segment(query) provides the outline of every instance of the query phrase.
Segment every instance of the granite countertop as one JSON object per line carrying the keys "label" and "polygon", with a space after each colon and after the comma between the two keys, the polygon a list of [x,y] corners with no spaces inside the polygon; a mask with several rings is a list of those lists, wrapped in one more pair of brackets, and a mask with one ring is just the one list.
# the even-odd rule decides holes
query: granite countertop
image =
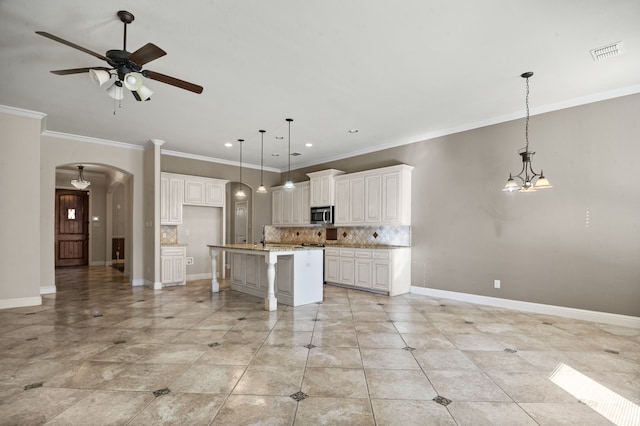
{"label": "granite countertop", "polygon": [[407,248],[411,248],[406,246],[388,245],[379,244],[373,245],[375,244],[327,244],[324,248],[349,248],[372,249],[392,249]]}
{"label": "granite countertop", "polygon": [[260,244],[217,244],[208,245],[208,247],[213,248],[236,250],[259,251],[265,252],[278,251],[292,251],[315,250],[325,249],[322,247],[316,247],[314,246],[308,247],[297,244],[269,243],[264,247]]}
{"label": "granite countertop", "polygon": [[177,247],[188,246],[188,244],[180,243],[164,243],[160,245],[162,246],[160,247]]}

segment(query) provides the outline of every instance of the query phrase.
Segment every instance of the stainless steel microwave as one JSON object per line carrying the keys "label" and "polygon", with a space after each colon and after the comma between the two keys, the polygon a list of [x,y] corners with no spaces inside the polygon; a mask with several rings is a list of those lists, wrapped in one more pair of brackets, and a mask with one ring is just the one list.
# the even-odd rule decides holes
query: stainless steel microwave
{"label": "stainless steel microwave", "polygon": [[310,216],[310,220],[311,224],[334,224],[334,206],[327,206],[325,207],[311,207]]}

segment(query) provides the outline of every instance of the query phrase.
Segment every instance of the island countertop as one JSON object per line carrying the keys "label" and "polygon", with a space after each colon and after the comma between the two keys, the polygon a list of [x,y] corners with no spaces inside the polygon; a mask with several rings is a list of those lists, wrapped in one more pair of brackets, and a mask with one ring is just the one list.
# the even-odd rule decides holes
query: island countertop
{"label": "island countertop", "polygon": [[221,245],[211,244],[206,246],[210,248],[216,248],[224,250],[229,250],[256,251],[267,252],[290,251],[315,250],[321,250],[325,247],[309,246],[304,246],[296,244],[267,244],[263,248],[262,244],[219,244]]}

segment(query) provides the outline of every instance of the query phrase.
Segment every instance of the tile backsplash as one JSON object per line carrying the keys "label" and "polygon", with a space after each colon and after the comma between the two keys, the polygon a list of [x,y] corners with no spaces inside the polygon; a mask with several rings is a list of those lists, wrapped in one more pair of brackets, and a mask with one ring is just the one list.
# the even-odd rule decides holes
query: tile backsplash
{"label": "tile backsplash", "polygon": [[161,225],[161,245],[176,244],[178,243],[178,234],[176,225]]}
{"label": "tile backsplash", "polygon": [[266,241],[272,243],[298,243],[345,244],[382,245],[405,246],[411,246],[411,226],[390,226],[334,227],[337,231],[337,241],[326,240],[326,227],[281,227],[265,226]]}

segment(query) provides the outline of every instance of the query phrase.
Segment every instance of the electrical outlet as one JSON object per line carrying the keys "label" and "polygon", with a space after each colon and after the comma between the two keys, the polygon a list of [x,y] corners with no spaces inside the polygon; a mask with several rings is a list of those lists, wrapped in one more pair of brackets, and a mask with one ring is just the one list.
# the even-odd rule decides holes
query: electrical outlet
{"label": "electrical outlet", "polygon": [[498,289],[501,288],[501,284],[500,280],[494,280],[494,288]]}
{"label": "electrical outlet", "polygon": [[194,263],[194,258],[192,257],[187,257],[186,260],[186,265],[193,265]]}

